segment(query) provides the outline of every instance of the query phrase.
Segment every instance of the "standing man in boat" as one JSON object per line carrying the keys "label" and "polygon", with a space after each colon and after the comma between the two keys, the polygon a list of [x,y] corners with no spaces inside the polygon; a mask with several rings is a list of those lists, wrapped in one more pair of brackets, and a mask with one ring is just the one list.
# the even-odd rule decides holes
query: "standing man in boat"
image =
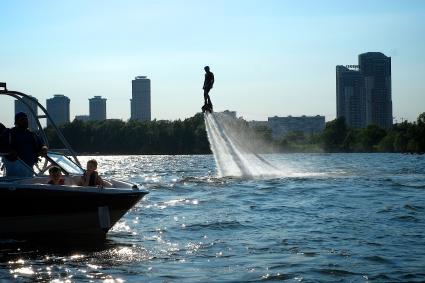
{"label": "standing man in boat", "polygon": [[28,129],[28,117],[24,112],[20,112],[15,115],[15,127],[8,130],[4,131],[0,138],[2,144],[6,146],[8,153],[3,159],[3,162],[6,168],[6,172],[7,176],[26,177],[32,176],[33,174],[32,168],[38,161],[38,156],[47,156],[47,147],[43,141],[39,136]]}
{"label": "standing man in boat", "polygon": [[[1,154],[5,153],[6,149],[6,146],[0,138],[0,154]],[[8,129],[3,125],[5,124],[0,123],[0,137],[2,136],[3,132],[4,132]]]}
{"label": "standing man in boat", "polygon": [[210,71],[210,67],[209,66],[205,66],[204,69],[206,73],[205,72],[205,77],[203,86],[204,94],[204,107],[207,111],[209,109],[210,113],[212,110],[212,104],[210,99],[209,92],[213,87],[214,81],[214,74]]}

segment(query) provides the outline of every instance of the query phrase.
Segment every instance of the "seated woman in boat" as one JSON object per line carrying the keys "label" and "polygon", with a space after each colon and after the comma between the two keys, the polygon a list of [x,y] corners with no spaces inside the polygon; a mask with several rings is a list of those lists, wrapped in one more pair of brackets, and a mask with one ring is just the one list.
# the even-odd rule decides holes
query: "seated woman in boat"
{"label": "seated woman in boat", "polygon": [[99,175],[97,171],[97,167],[98,163],[95,159],[92,159],[87,162],[87,168],[79,183],[80,186],[99,186],[103,187],[105,184],[101,177]]}
{"label": "seated woman in boat", "polygon": [[61,171],[59,167],[54,166],[50,168],[49,171],[50,181],[49,179],[48,184],[55,185],[64,185],[64,180],[62,177]]}

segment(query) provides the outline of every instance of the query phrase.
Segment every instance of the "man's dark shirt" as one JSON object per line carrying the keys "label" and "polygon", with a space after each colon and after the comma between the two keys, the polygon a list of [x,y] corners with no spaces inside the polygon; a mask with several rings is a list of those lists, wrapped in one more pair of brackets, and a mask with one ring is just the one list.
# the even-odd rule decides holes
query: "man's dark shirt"
{"label": "man's dark shirt", "polygon": [[208,72],[205,74],[205,78],[203,88],[205,90],[209,90],[213,87],[214,81],[214,76],[212,72]]}
{"label": "man's dark shirt", "polygon": [[0,153],[4,153],[7,152],[8,148],[6,141],[2,138],[3,133],[6,133],[8,129],[5,127],[0,123]]}
{"label": "man's dark shirt", "polygon": [[32,167],[37,162],[38,154],[44,144],[44,143],[39,136],[27,129],[18,128],[17,126],[13,128],[2,133],[1,139],[1,143],[8,146],[9,150],[13,150],[17,152],[19,158],[25,162],[28,166]]}

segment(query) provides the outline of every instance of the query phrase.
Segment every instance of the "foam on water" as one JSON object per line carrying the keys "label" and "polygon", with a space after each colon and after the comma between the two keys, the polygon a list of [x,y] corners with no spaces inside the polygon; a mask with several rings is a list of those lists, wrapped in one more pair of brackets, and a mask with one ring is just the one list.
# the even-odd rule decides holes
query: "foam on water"
{"label": "foam on water", "polygon": [[289,171],[281,169],[252,150],[252,147],[248,146],[247,142],[233,127],[234,124],[231,117],[224,114],[217,113],[205,114],[205,122],[209,141],[216,163],[219,177],[231,176],[246,177],[269,176],[274,177],[288,175]]}

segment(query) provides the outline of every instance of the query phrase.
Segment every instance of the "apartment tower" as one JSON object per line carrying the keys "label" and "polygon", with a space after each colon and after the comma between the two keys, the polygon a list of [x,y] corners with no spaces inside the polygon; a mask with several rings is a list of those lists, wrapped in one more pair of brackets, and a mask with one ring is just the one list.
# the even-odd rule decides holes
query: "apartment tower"
{"label": "apartment tower", "polygon": [[137,76],[132,82],[132,99],[130,100],[131,104],[131,120],[146,121],[151,121],[151,87],[150,80],[145,76]]}
{"label": "apartment tower", "polygon": [[[46,100],[46,106],[47,110],[55,124],[59,125],[71,122],[70,121],[70,99],[67,97],[61,94],[55,94],[54,97]],[[47,126],[51,125],[50,121],[48,119],[47,124]]]}
{"label": "apartment tower", "polygon": [[362,128],[374,124],[382,128],[389,129],[392,125],[392,102],[391,79],[391,58],[379,52],[369,52],[358,55],[359,65],[336,66],[336,91],[337,117],[344,117],[348,126],[355,128]]}
{"label": "apartment tower", "polygon": [[89,99],[89,119],[95,121],[101,121],[106,120],[106,101],[107,99],[100,96],[93,96],[95,97]]}

